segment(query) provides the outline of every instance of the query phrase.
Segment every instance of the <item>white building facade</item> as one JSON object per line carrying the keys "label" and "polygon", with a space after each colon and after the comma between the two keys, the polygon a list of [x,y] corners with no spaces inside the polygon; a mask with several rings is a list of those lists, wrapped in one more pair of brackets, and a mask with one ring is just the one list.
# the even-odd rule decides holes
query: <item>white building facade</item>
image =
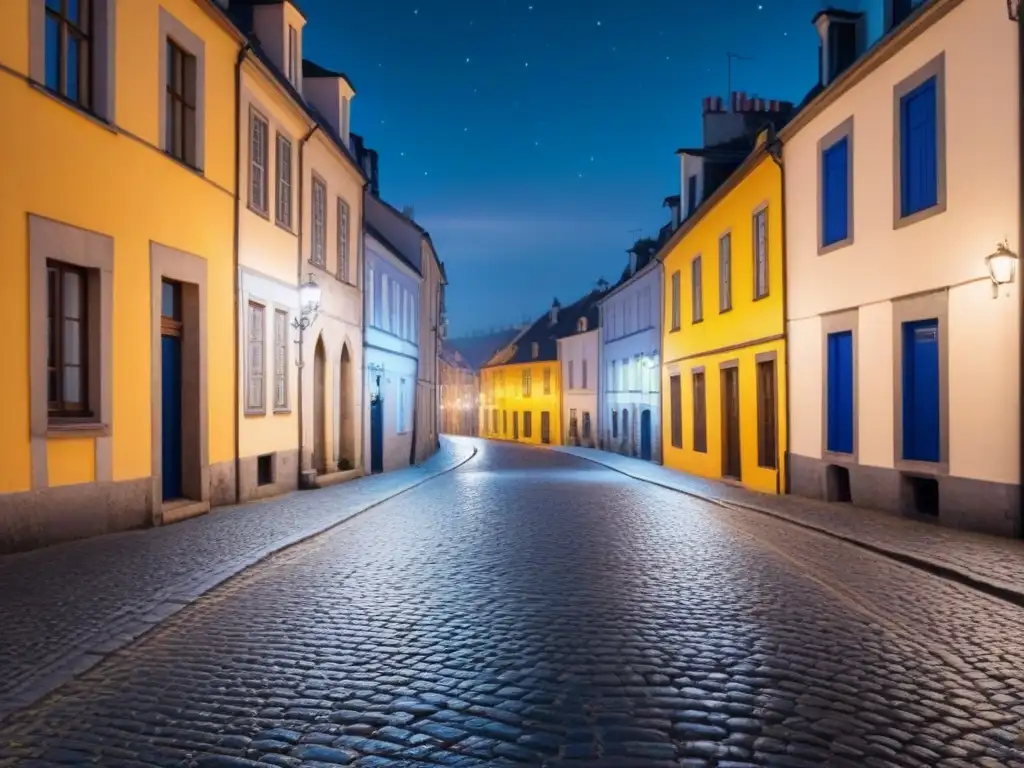
{"label": "white building facade", "polygon": [[661,333],[662,308],[661,263],[655,260],[636,270],[636,253],[631,253],[630,278],[609,291],[600,303],[601,333],[599,407],[601,426],[598,446],[606,450],[661,463],[660,393]]}
{"label": "white building facade", "polygon": [[376,474],[412,464],[414,409],[418,359],[420,274],[386,238],[367,224],[365,238],[365,263],[366,309],[364,351],[367,375],[367,429],[364,438],[365,471]]}
{"label": "white building facade", "polygon": [[588,318],[583,316],[578,319],[575,333],[557,340],[562,387],[561,392],[562,421],[564,432],[564,444],[597,448],[600,422],[598,406],[599,378],[600,328],[588,328]]}
{"label": "white building facade", "polygon": [[[815,20],[823,39],[824,88],[781,133],[785,173],[791,492],[905,514],[927,514],[946,524],[1006,535],[1020,535],[1020,354],[1021,310],[1019,280],[996,288],[986,258],[1002,243],[1019,254],[1021,224],[1018,26],[1008,19],[1006,5],[982,0],[934,0],[894,20],[891,2],[880,30],[894,29],[864,55],[848,47],[864,38],[871,21],[852,14],[822,14]],[[843,72],[828,63],[851,63]]]}

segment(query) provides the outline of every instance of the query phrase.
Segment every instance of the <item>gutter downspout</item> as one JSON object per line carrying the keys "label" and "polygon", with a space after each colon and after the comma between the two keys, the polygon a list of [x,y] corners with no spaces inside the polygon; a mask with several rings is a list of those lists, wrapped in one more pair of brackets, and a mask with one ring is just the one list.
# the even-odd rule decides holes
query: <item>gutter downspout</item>
{"label": "gutter downspout", "polygon": [[234,465],[235,503],[241,503],[240,450],[241,371],[240,316],[240,295],[242,284],[240,272],[240,208],[241,122],[241,68],[252,46],[251,42],[246,41],[237,54],[234,71],[235,107],[234,121],[235,131],[234,173],[235,187],[233,221],[233,272],[235,287],[233,292],[234,310],[233,322],[235,354],[234,381],[235,404],[234,409]]}
{"label": "gutter downspout", "polygon": [[[788,337],[788,302],[787,257],[786,194],[785,168],[783,158],[783,145],[777,131],[772,126],[767,149],[769,155],[779,168],[780,174],[782,209],[781,223],[783,314],[782,340],[784,345],[785,377],[786,395],[784,405],[784,421],[786,433],[786,441],[783,452],[784,470],[781,477],[776,473],[776,492],[791,494],[790,413],[791,390],[790,385],[791,372],[790,359],[790,347]],[[776,443],[778,446],[778,424],[776,424]]]}
{"label": "gutter downspout", "polygon": [[[298,213],[297,258],[297,291],[302,284],[303,262],[304,203],[304,182],[305,174],[304,153],[305,145],[319,128],[319,124],[315,122],[299,143],[299,159]],[[304,330],[300,325],[299,332],[299,357],[298,364],[299,370],[297,408],[298,424],[298,445],[299,453],[297,465],[297,487],[301,489],[303,484],[304,442],[303,371],[304,367],[303,350],[303,340]]]}
{"label": "gutter downspout", "polygon": [[664,319],[666,304],[664,274],[665,276],[664,262],[658,259],[658,271],[660,306],[660,313],[657,336],[658,340],[659,369],[658,373],[659,379],[658,386],[659,412],[658,416],[659,426],[659,457],[658,464],[664,466],[665,462],[664,423],[666,414],[670,411],[665,409],[665,395],[664,388],[666,369],[664,361]]}
{"label": "gutter downspout", "polygon": [[[358,267],[356,278],[361,289],[362,310],[361,314],[362,346],[360,352],[360,368],[361,388],[360,411],[360,468],[365,474],[367,457],[365,453],[366,445],[365,441],[367,425],[367,404],[366,397],[368,370],[366,364],[366,329],[369,322],[366,289],[365,244],[365,215],[367,192],[369,188],[369,182],[364,182],[362,203],[360,209],[359,252],[357,259]],[[371,284],[370,291],[374,290]]]}

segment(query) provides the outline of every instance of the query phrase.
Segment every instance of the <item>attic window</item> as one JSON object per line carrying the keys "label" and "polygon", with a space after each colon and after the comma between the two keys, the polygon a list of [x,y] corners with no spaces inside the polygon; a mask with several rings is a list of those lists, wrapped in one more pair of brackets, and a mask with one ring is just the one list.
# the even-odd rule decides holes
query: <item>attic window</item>
{"label": "attic window", "polygon": [[533,360],[539,357],[539,342],[532,342],[531,347],[531,353]]}
{"label": "attic window", "polygon": [[577,328],[578,332],[586,332],[587,330],[588,322],[586,317],[582,317],[578,319]]}

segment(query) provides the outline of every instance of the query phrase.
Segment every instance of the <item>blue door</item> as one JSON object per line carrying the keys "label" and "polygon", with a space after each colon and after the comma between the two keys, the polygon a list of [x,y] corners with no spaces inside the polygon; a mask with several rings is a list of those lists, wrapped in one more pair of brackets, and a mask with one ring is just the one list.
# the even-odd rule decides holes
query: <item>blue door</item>
{"label": "blue door", "polygon": [[936,462],[940,460],[939,348],[937,319],[903,323],[903,459]]}
{"label": "blue door", "polygon": [[182,498],[182,435],[181,430],[182,402],[181,379],[181,336],[163,335],[162,341],[162,496],[164,500]]}
{"label": "blue door", "polygon": [[854,446],[854,393],[853,340],[851,331],[828,334],[827,345],[827,447],[829,452],[852,454]]}
{"label": "blue door", "polygon": [[371,473],[379,473],[383,471],[383,399],[378,395],[371,400]]}
{"label": "blue door", "polygon": [[651,430],[651,414],[650,410],[645,410],[641,412],[640,435],[640,458],[647,461],[651,460],[652,451],[651,446],[652,437]]}

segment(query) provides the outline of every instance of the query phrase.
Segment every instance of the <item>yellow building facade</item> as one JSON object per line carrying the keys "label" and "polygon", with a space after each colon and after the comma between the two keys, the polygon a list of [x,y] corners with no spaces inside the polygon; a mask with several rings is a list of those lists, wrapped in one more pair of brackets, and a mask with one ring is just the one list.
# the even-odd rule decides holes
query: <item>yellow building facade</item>
{"label": "yellow building facade", "polygon": [[662,251],[664,270],[663,366],[663,430],[664,464],[670,468],[709,478],[727,478],[762,492],[777,493],[784,491],[786,431],[785,408],[786,399],[781,170],[765,149],[763,134],[756,149],[680,228]]}
{"label": "yellow building facade", "polygon": [[0,4],[0,101],[8,118],[0,122],[0,162],[4,182],[0,237],[5,245],[0,297],[6,376],[0,378],[0,396],[5,404],[0,429],[0,553],[88,535],[167,522],[235,499],[235,390],[234,329],[235,62],[244,41],[214,5],[190,0],[72,3],[14,0]]}
{"label": "yellow building facade", "polygon": [[[560,368],[557,360],[545,361],[538,360],[519,364],[499,364],[500,357],[480,372],[481,407],[479,424],[480,436],[488,438],[513,441],[528,444],[561,444],[562,427],[560,417]],[[508,355],[510,347],[498,355]]]}

